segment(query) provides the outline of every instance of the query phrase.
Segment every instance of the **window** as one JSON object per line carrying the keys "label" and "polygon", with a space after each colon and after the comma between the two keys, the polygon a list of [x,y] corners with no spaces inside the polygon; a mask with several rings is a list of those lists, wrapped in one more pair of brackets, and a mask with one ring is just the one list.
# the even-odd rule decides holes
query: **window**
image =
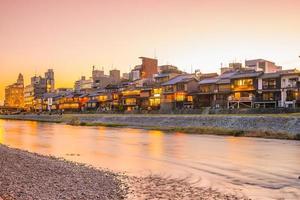
{"label": "window", "polygon": [[300,95],[299,96],[299,92],[293,91],[287,91],[287,101],[289,101],[298,100]]}
{"label": "window", "polygon": [[185,94],[183,93],[177,93],[175,99],[176,97],[176,101],[184,101],[185,99]]}
{"label": "window", "polygon": [[167,92],[173,92],[173,86],[171,85],[167,85],[169,86],[164,87],[164,91]]}
{"label": "window", "polygon": [[129,99],[125,99],[125,104],[128,105],[135,105],[136,103],[136,99],[134,98],[127,98]]}
{"label": "window", "polygon": [[252,86],[253,84],[253,80],[251,79],[238,79],[240,80],[235,80],[234,83],[235,86]]}
{"label": "window", "polygon": [[98,101],[102,102],[107,100],[107,96],[105,95],[100,95],[102,96],[98,96]]}
{"label": "window", "polygon": [[199,90],[200,88],[200,92],[205,93],[213,92],[214,86],[212,85],[200,85]]}
{"label": "window", "polygon": [[288,79],[288,87],[296,87],[297,85],[298,78],[292,78]]}
{"label": "window", "polygon": [[225,91],[230,91],[231,89],[230,85],[228,84],[221,84],[223,85],[219,85],[219,91],[222,91],[220,92]]}
{"label": "window", "polygon": [[155,98],[151,99],[150,100],[150,106],[159,106],[161,101],[159,100],[161,99]]}
{"label": "window", "polygon": [[266,101],[273,101],[274,99],[274,93],[263,93],[263,100]]}
{"label": "window", "polygon": [[184,91],[185,89],[185,84],[178,84],[177,87],[177,91]]}
{"label": "window", "polygon": [[263,80],[263,89],[275,89],[276,87],[276,79],[267,79]]}

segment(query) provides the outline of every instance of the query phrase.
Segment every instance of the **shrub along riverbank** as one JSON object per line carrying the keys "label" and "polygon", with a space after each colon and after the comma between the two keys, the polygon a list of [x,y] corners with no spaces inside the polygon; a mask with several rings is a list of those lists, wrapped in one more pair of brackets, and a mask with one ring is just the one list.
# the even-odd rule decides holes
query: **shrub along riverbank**
{"label": "shrub along riverbank", "polygon": [[166,115],[140,115],[118,114],[66,114],[64,115],[4,115],[0,116],[0,119],[28,120],[44,122],[66,123],[71,125],[90,126],[126,127],[150,129],[172,132],[181,132],[199,134],[230,135],[237,136],[259,137],[283,139],[300,139],[300,114],[285,114],[263,115],[258,116],[254,115]]}

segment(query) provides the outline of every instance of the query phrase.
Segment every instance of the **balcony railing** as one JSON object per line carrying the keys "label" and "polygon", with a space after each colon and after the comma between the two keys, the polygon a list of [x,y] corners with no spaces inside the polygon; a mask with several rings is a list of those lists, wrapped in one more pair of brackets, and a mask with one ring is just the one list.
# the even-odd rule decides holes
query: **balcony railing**
{"label": "balcony railing", "polygon": [[228,99],[228,101],[253,101],[254,99],[254,97],[238,97],[240,98],[236,97],[229,96]]}
{"label": "balcony railing", "polygon": [[252,85],[243,85],[241,86],[235,85],[232,87],[233,91],[244,91],[255,90],[254,86]]}

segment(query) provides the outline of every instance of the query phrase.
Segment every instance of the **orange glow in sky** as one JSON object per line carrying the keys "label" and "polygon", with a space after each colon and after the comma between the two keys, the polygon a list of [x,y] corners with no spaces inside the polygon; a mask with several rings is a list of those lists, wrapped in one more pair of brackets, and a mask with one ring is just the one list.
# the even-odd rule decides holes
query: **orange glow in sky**
{"label": "orange glow in sky", "polygon": [[1,70],[0,87],[0,99],[3,100],[4,86],[13,83],[21,71],[24,75],[26,85],[35,73],[42,74],[49,68],[54,68],[56,77],[56,86],[72,87],[74,81],[82,75],[90,76],[92,64],[104,68],[106,72],[113,67],[125,72],[135,65],[140,63],[138,56],[144,56],[153,57],[155,51],[160,64],[173,64],[186,71],[197,68],[204,72],[218,71],[221,63],[225,64],[235,60],[243,63],[244,59],[263,58],[274,61],[285,68],[294,68],[300,65],[300,0],[294,0],[41,0],[0,0],[0,66]]}

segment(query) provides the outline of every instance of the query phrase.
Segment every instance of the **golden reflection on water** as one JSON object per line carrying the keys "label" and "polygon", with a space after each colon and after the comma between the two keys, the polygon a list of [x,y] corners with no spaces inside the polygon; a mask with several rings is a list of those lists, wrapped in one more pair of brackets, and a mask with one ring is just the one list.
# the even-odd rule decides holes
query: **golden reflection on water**
{"label": "golden reflection on water", "polygon": [[225,137],[225,141],[227,142],[227,155],[226,155],[232,163],[236,164],[240,164],[248,166],[255,164],[254,161],[254,159],[252,159],[246,154],[251,154],[251,149],[255,148],[255,143],[251,138],[231,137]]}
{"label": "golden reflection on water", "polygon": [[0,142],[1,144],[4,143],[4,125],[3,127],[4,123],[3,121],[0,121]]}
{"label": "golden reflection on water", "polygon": [[134,175],[153,173],[182,175],[197,174],[200,176],[206,176],[214,182],[228,183],[228,179],[241,181],[243,183],[251,182],[262,184],[266,178],[270,180],[270,187],[279,180],[275,177],[280,177],[280,181],[286,184],[290,184],[290,178],[299,172],[300,158],[300,144],[292,141],[266,140],[253,138],[228,137],[188,134],[184,134],[180,132],[172,133],[165,133],[161,131],[126,128],[96,127],[84,127],[23,121],[6,121],[0,120],[0,143],[14,147],[46,155],[52,155],[70,160],[84,163],[92,165],[96,167],[108,168],[112,170],[126,171]]}
{"label": "golden reflection on water", "polygon": [[163,132],[161,131],[151,130],[153,131],[149,131],[149,146],[148,151],[149,149],[149,154],[154,157],[160,157],[162,155],[163,151]]}

